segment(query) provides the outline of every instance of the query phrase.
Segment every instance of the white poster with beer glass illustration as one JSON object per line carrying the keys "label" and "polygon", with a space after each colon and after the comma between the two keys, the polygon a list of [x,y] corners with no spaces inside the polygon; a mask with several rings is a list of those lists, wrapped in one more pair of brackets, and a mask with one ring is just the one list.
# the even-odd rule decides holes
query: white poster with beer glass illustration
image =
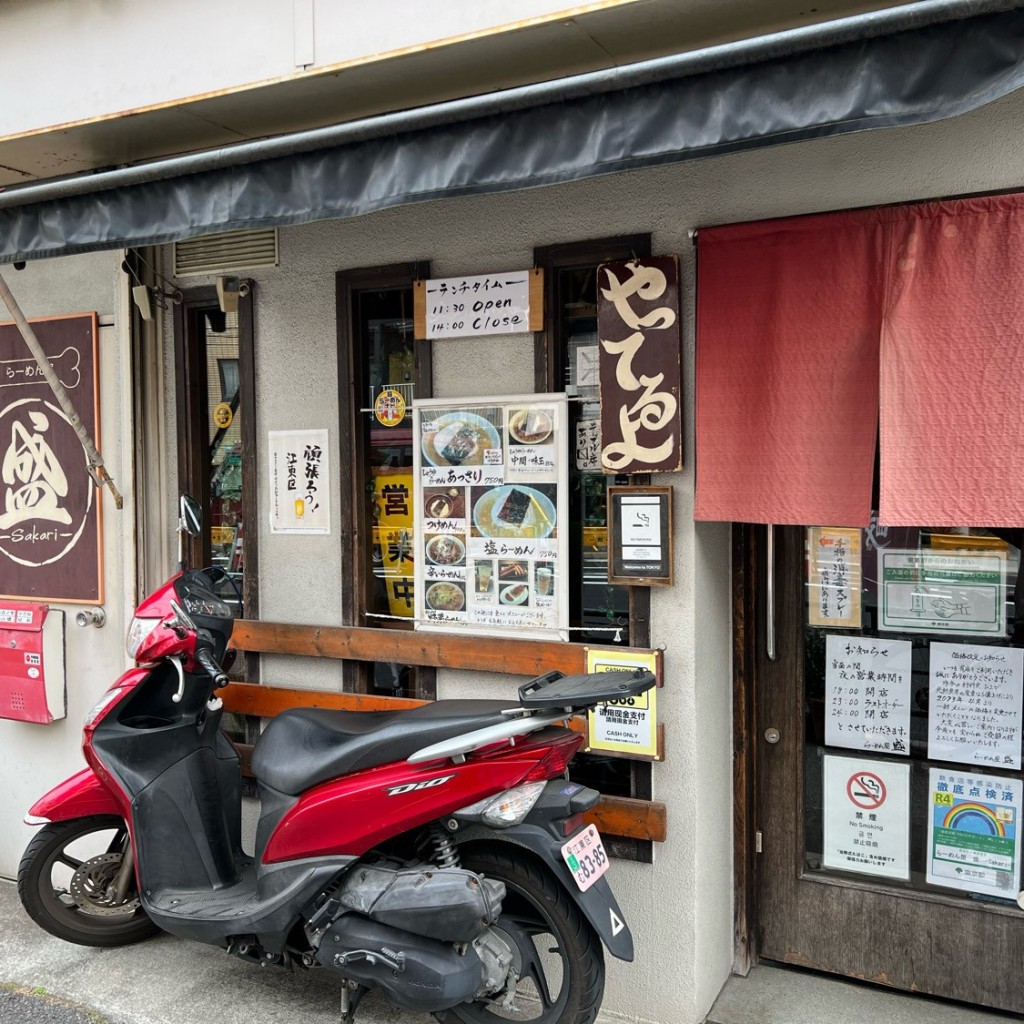
{"label": "white poster with beer glass illustration", "polygon": [[416,516],[416,614],[417,628],[567,640],[568,600],[566,565],[567,470],[564,431],[567,420],[565,395],[552,394],[457,400],[417,400],[415,407],[415,499],[422,514]]}

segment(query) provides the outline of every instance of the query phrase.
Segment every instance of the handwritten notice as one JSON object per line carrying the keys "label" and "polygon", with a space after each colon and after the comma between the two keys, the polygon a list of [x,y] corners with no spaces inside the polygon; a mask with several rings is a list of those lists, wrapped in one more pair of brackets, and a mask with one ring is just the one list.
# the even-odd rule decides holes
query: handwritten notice
{"label": "handwritten notice", "polygon": [[926,881],[931,884],[1015,900],[1018,892],[1021,839],[1019,822],[1023,788],[1020,780],[931,768],[929,774],[928,862]]}
{"label": "handwritten notice", "polygon": [[908,641],[828,635],[826,639],[826,745],[909,755],[911,664],[912,644]]}
{"label": "handwritten notice", "polygon": [[328,435],[327,429],[268,431],[270,510],[270,533],[313,534],[330,534],[330,501],[331,489],[329,477]]}
{"label": "handwritten notice", "polygon": [[807,530],[808,576],[808,621],[811,626],[839,628],[861,628],[861,531],[856,529],[812,527]]}
{"label": "handwritten notice", "polygon": [[909,801],[910,765],[825,755],[823,761],[823,866],[844,871],[909,880],[909,834],[910,824]]}
{"label": "handwritten notice", "polygon": [[576,445],[576,466],[578,470],[585,472],[600,472],[600,421],[595,419],[588,419],[577,422]]}
{"label": "handwritten notice", "polygon": [[530,284],[537,271],[524,270],[481,275],[427,280],[425,284],[426,340],[518,333],[530,331]]}
{"label": "handwritten notice", "polygon": [[981,645],[958,645],[933,642],[930,646],[929,691],[929,738],[928,755],[930,759],[1019,770],[1021,766],[1022,702],[1024,695],[1024,649]]}

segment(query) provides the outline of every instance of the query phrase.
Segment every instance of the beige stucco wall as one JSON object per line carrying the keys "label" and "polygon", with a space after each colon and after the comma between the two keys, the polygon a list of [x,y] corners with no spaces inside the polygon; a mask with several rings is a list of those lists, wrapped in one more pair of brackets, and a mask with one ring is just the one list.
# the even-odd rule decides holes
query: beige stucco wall
{"label": "beige stucco wall", "polygon": [[[706,225],[1024,185],[1024,95],[952,121],[918,128],[889,130],[699,161],[545,189],[432,203],[349,220],[282,230],[280,268],[255,272],[259,461],[265,466],[267,430],[326,426],[331,434],[332,474],[338,480],[334,271],[342,269],[429,258],[435,277],[531,266],[533,246],[651,230],[654,253],[678,252],[682,257],[686,305],[684,346],[686,469],[661,481],[675,485],[676,586],[652,594],[652,642],[665,648],[666,685],[659,704],[666,729],[666,762],[654,767],[654,797],[668,804],[669,835],[651,866],[616,862],[612,878],[636,937],[637,959],[633,966],[610,961],[605,1010],[608,1016],[682,1024],[702,1019],[730,970],[733,948],[730,558],[728,527],[693,523],[693,291],[695,256],[688,230]],[[261,613],[268,620],[330,623],[340,621],[339,505],[333,508],[333,533],[326,537],[269,536],[265,494],[260,490]],[[434,389],[441,398],[532,390],[533,338],[515,338],[434,343]],[[296,686],[338,687],[340,666],[315,659],[267,658],[264,679]],[[442,671],[438,695],[512,695],[512,680]]]}
{"label": "beige stucco wall", "polygon": [[[0,877],[14,878],[20,857],[35,831],[21,823],[29,806],[53,786],[86,765],[80,748],[82,723],[87,711],[127,665],[124,642],[134,589],[133,516],[131,457],[130,391],[124,377],[128,363],[126,331],[122,330],[124,295],[119,252],[36,262],[20,272],[4,267],[4,277],[27,317],[42,317],[89,311],[100,313],[99,354],[102,453],[110,473],[125,497],[124,510],[117,511],[107,492],[102,495],[106,626],[79,628],[74,622],[78,606],[50,602],[51,607],[65,612],[67,717],[46,726],[0,720],[0,827]],[[0,307],[0,323],[11,319]]]}

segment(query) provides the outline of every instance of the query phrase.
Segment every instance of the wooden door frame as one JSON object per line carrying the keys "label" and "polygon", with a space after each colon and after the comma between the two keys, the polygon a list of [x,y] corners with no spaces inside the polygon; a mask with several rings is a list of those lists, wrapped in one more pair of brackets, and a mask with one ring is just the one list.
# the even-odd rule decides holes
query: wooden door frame
{"label": "wooden door frame", "polygon": [[[341,564],[351,568],[341,576],[342,625],[363,627],[367,625],[365,611],[368,576],[372,571],[367,559],[371,548],[368,525],[357,512],[364,500],[363,483],[366,479],[366,463],[359,425],[362,401],[358,391],[360,371],[355,358],[362,355],[361,344],[353,325],[353,293],[378,288],[412,288],[413,281],[429,276],[429,261],[415,262],[349,269],[336,272],[336,330],[339,408],[339,449],[340,479],[349,481],[348,489],[340,491],[343,504],[340,532]],[[414,396],[422,398],[432,397],[432,342],[414,341]],[[345,661],[343,668],[343,687],[345,691],[364,693],[369,691],[369,670],[367,662]],[[436,670],[420,667],[420,691],[432,700],[436,694]],[[388,624],[379,628],[405,628]]]}
{"label": "wooden door frame", "polygon": [[[187,290],[182,303],[174,307],[174,329],[179,492],[187,480],[201,480],[203,493],[196,496],[204,510],[209,505],[209,481],[206,475],[203,432],[196,429],[200,402],[207,396],[200,384],[206,377],[206,363],[199,356],[197,332],[189,327],[202,308],[219,306],[216,287],[206,286]],[[258,474],[254,334],[254,282],[247,281],[248,293],[239,297],[238,320],[240,404],[245,413],[241,427],[243,463],[249,471],[243,473],[242,501],[246,549],[243,598],[246,619],[259,619],[258,520]],[[190,565],[202,565],[203,550],[198,537],[191,541]],[[247,666],[247,680],[258,680],[255,663]]]}
{"label": "wooden door frame", "polygon": [[757,601],[765,566],[760,565],[758,538],[768,528],[752,524],[734,523],[732,529],[733,692],[733,830],[734,852],[734,948],[733,973],[745,976],[758,960],[758,922],[757,913],[758,859],[756,838],[761,818],[756,752],[758,727],[756,677],[756,646],[764,637],[763,606]]}

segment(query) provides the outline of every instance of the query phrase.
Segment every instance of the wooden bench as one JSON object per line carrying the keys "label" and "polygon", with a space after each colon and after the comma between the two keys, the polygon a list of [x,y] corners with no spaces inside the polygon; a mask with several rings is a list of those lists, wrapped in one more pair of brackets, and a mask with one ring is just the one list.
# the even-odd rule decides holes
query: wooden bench
{"label": "wooden bench", "polygon": [[[241,651],[436,666],[534,676],[556,669],[569,674],[586,672],[586,648],[582,645],[524,641],[482,641],[477,637],[426,635],[421,633],[359,627],[321,627],[238,620],[230,644]],[[424,701],[349,693],[326,692],[261,685],[235,683],[220,692],[227,712],[269,718],[290,707],[312,707],[357,711],[406,709],[422,705]],[[587,816],[601,831],[613,835],[663,842],[667,831],[665,803],[605,795]],[[243,760],[243,771],[250,775],[251,746],[238,744]],[[582,730],[582,723],[574,720],[573,727]]]}

